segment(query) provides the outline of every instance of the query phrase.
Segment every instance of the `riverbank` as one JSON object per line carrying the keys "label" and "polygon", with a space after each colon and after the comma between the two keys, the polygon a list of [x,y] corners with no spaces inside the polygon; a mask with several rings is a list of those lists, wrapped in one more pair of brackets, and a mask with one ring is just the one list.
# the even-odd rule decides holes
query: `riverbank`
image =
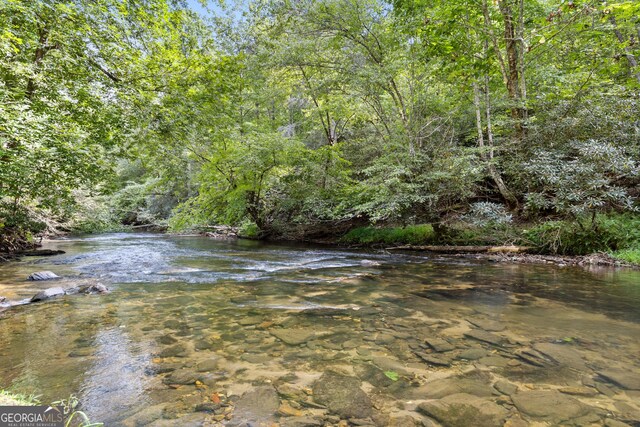
{"label": "riverbank", "polygon": [[568,221],[549,221],[537,223],[471,225],[463,223],[454,223],[445,228],[436,230],[430,225],[426,224],[401,227],[364,227],[354,228],[344,235],[334,239],[333,243],[350,247],[400,250],[404,249],[422,251],[430,253],[446,253],[458,256],[485,259],[498,262],[511,262],[541,264],[574,265],[593,265],[636,268],[640,268],[640,215],[610,215],[595,218],[592,226],[585,228],[581,223]]}

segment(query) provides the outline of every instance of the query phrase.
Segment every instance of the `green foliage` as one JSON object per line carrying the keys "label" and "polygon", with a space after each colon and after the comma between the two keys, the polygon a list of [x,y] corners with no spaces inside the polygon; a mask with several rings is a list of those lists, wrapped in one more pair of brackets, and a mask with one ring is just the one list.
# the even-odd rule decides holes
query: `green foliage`
{"label": "green foliage", "polygon": [[640,175],[640,164],[622,148],[608,143],[591,140],[585,143],[572,143],[566,149],[553,152],[539,151],[534,158],[524,164],[524,168],[531,178],[531,191],[526,194],[527,208],[536,211],[552,210],[558,213],[576,218],[613,208],[635,210],[633,198],[629,196],[625,188],[615,184],[625,179],[637,179]]}
{"label": "green foliage", "polygon": [[617,251],[612,252],[611,254],[613,257],[632,264],[640,265],[640,248],[633,248],[631,249],[625,249]]}
{"label": "green foliage", "polygon": [[[58,226],[86,232],[109,230],[121,225],[168,224],[175,232],[219,223],[240,226],[242,235],[264,238],[340,233],[350,225],[368,223],[375,227],[354,230],[344,237],[347,242],[391,244],[409,243],[504,244],[523,240],[545,251],[564,253],[624,249],[634,232],[610,212],[636,212],[640,176],[638,131],[640,72],[632,59],[640,57],[640,44],[636,42],[638,4],[629,0],[603,3],[508,0],[397,1],[357,0],[252,1],[242,20],[216,18],[213,27],[188,8],[188,2],[164,0],[129,2],[110,0],[64,2],[13,0],[0,3],[0,234],[23,238]],[[519,237],[520,220],[543,222]],[[383,229],[394,224],[438,224],[437,234],[428,226]]]}
{"label": "green foliage", "polygon": [[582,227],[580,222],[572,221],[551,221],[543,223],[523,232],[525,244],[531,244],[543,252],[573,255],[582,255],[597,252],[607,252],[636,247],[640,241],[640,217],[636,215],[615,215],[607,216],[597,215],[594,227]]}
{"label": "green foliage", "polygon": [[427,224],[402,227],[386,228],[364,227],[356,228],[350,231],[340,239],[342,242],[352,244],[361,244],[365,245],[374,244],[406,244],[419,245],[429,243],[434,237],[434,231],[432,226]]}
{"label": "green foliage", "polygon": [[239,228],[238,232],[238,236],[242,238],[252,239],[256,239],[260,237],[260,230],[256,224],[252,222],[247,220],[242,223]]}

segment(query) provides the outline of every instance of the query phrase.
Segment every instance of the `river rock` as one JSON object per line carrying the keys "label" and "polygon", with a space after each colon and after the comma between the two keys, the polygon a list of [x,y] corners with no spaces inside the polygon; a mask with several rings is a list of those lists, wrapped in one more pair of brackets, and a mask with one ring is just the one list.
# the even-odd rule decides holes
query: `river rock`
{"label": "river rock", "polygon": [[44,301],[53,298],[63,296],[65,295],[65,290],[60,287],[56,287],[52,288],[49,288],[42,291],[37,294],[31,298],[31,302]]}
{"label": "river rock", "polygon": [[245,353],[241,355],[241,360],[254,364],[262,364],[267,363],[275,359],[267,354]]}
{"label": "river rock", "polygon": [[516,393],[518,389],[517,385],[514,384],[504,380],[499,380],[494,384],[494,388],[499,392],[505,395],[511,396],[512,395]]}
{"label": "river rock", "polygon": [[482,397],[488,397],[493,395],[493,390],[491,386],[491,379],[489,375],[483,372],[478,371],[474,371],[463,376],[443,378],[429,382],[424,385],[425,392],[422,398],[442,398],[449,395],[462,393]]}
{"label": "river rock", "polygon": [[101,284],[93,284],[89,285],[84,285],[76,287],[69,288],[64,291],[68,295],[79,294],[83,294],[87,295],[92,294],[103,294],[111,292],[105,285]]}
{"label": "river rock", "polygon": [[581,354],[579,352],[565,344],[541,343],[537,343],[532,346],[536,351],[540,352],[560,365],[582,371],[587,369]]}
{"label": "river rock", "polygon": [[159,357],[165,358],[166,357],[187,357],[190,353],[188,347],[184,344],[177,344],[166,348],[159,353]]}
{"label": "river rock", "polygon": [[473,329],[463,334],[467,337],[496,346],[502,346],[506,340],[504,338],[492,333],[483,330]]}
{"label": "river rock", "polygon": [[445,340],[440,338],[426,338],[425,341],[427,345],[437,352],[446,352],[456,349],[452,344]]}
{"label": "river rock", "polygon": [[270,425],[275,419],[275,415],[280,405],[280,402],[276,390],[271,386],[262,386],[246,392],[235,402],[235,407],[233,419],[225,425],[232,426],[259,425]]}
{"label": "river rock", "polygon": [[42,271],[40,272],[36,272],[29,275],[27,279],[30,281],[42,281],[58,279],[61,276],[59,276],[54,273],[50,271]]}
{"label": "river rock", "polygon": [[2,303],[6,301],[6,297],[2,296],[0,296],[0,303]]}
{"label": "river rock", "polygon": [[165,405],[161,404],[146,407],[133,415],[122,421],[122,425],[125,427],[140,427],[147,426],[152,423],[156,420],[161,418],[163,413],[164,406]]}
{"label": "river rock", "polygon": [[284,420],[280,420],[280,427],[321,427],[325,425],[323,421],[310,417],[303,416],[305,417],[297,417],[289,418]]}
{"label": "river rock", "polygon": [[502,427],[509,412],[504,408],[491,401],[487,400],[469,394],[461,393],[447,396],[440,400],[422,403],[418,406],[418,410],[422,413],[436,420],[445,427],[473,426],[478,427]]}
{"label": "river rock", "polygon": [[289,345],[299,345],[304,343],[311,339],[316,338],[316,330],[311,328],[306,328],[286,329],[270,329],[269,331],[272,335]]}
{"label": "river rock", "polygon": [[461,351],[456,357],[456,359],[461,360],[477,360],[487,356],[488,352],[481,348],[471,348],[466,350]]}
{"label": "river rock", "polygon": [[218,365],[219,367],[220,362],[219,358],[215,357],[212,357],[205,360],[198,362],[196,366],[196,370],[199,372],[210,372],[218,370]]}
{"label": "river rock", "polygon": [[534,390],[530,391],[521,391],[511,396],[513,402],[519,411],[531,417],[545,420],[550,422],[554,425],[569,420],[584,416],[589,413],[591,408],[578,400],[561,393],[556,390]]}
{"label": "river rock", "polygon": [[174,344],[178,342],[178,339],[177,339],[169,334],[166,334],[161,336],[156,340],[161,344],[168,345]]}
{"label": "river rock", "polygon": [[466,320],[477,327],[482,329],[486,331],[494,332],[498,332],[502,331],[507,327],[503,323],[487,319],[479,319],[471,318]]}
{"label": "river rock", "polygon": [[614,369],[599,371],[598,374],[600,377],[624,389],[631,390],[640,390],[640,373],[629,371],[618,370]]}
{"label": "river rock", "polygon": [[315,402],[327,406],[331,412],[343,418],[368,418],[373,414],[371,401],[367,394],[360,388],[361,382],[358,378],[341,374],[333,371],[327,371],[313,384],[313,398]]}
{"label": "river rock", "polygon": [[450,366],[453,358],[443,355],[439,355],[441,354],[435,355],[426,353],[414,352],[421,360],[430,365],[435,366],[444,366],[442,367]]}
{"label": "river rock", "polygon": [[569,386],[567,387],[563,387],[559,389],[560,392],[566,394],[579,396],[590,397],[596,396],[598,393],[596,389],[590,387],[580,386]]}
{"label": "river rock", "polygon": [[640,408],[634,406],[627,402],[623,401],[615,401],[614,404],[616,411],[620,413],[620,417],[625,420],[630,422],[637,427],[640,423]]}
{"label": "river rock", "polygon": [[221,406],[221,403],[205,402],[204,403],[200,403],[196,405],[194,409],[196,413],[197,412],[205,412],[214,413],[220,410]]}
{"label": "river rock", "polygon": [[198,377],[196,373],[191,370],[187,369],[180,369],[172,372],[162,381],[166,384],[176,384],[183,385],[194,384]]}

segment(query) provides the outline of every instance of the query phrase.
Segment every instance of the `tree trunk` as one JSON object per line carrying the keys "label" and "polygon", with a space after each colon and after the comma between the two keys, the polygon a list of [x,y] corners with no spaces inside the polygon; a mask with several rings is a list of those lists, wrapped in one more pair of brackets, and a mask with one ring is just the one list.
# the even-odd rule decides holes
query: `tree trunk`
{"label": "tree trunk", "polygon": [[513,10],[507,0],[501,0],[498,4],[504,20],[504,38],[506,46],[506,52],[508,71],[507,88],[510,100],[513,104],[511,107],[511,116],[514,123],[515,134],[518,141],[524,140],[524,128],[523,124],[524,116],[524,110],[522,106],[520,83],[520,69],[518,49],[518,41],[516,38],[516,33],[513,15]]}
{"label": "tree trunk", "polygon": [[476,115],[476,123],[478,135],[478,144],[481,150],[481,158],[486,162],[489,173],[504,200],[512,207],[517,205],[517,200],[508,189],[494,163],[493,162],[494,153],[492,132],[490,124],[491,120],[488,87],[486,89],[486,112],[489,146],[487,147],[488,151],[485,151],[485,147],[482,122],[481,104],[480,97],[480,91],[477,83],[474,82],[473,86],[474,94],[474,103]]}
{"label": "tree trunk", "polygon": [[[638,64],[636,59],[632,52],[631,46],[627,45],[624,48],[626,57],[630,67],[630,71],[633,76],[640,82],[640,71],[636,71],[638,67]],[[610,23],[612,24],[614,32],[618,40],[621,44],[625,44],[627,41],[618,27],[614,16],[610,16]],[[640,36],[640,29],[639,32],[639,38]]]}

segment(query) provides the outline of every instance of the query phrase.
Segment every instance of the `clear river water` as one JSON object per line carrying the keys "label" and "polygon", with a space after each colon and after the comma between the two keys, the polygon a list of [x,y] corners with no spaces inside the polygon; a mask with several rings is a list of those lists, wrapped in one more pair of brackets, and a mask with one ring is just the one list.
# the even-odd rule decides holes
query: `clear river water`
{"label": "clear river water", "polygon": [[[640,275],[638,271],[492,263],[411,253],[390,253],[240,241],[219,241],[203,237],[134,233],[119,233],[46,241],[45,248],[65,250],[65,254],[0,264],[0,294],[10,300],[25,299],[48,287],[101,283],[112,289],[106,295],[72,295],[0,311],[0,388],[38,396],[47,403],[74,395],[90,418],[110,426],[248,426],[337,426],[358,425],[397,426],[545,426],[550,425],[640,426]],[[31,272],[50,270],[62,277],[54,281],[32,282],[25,280]]]}

